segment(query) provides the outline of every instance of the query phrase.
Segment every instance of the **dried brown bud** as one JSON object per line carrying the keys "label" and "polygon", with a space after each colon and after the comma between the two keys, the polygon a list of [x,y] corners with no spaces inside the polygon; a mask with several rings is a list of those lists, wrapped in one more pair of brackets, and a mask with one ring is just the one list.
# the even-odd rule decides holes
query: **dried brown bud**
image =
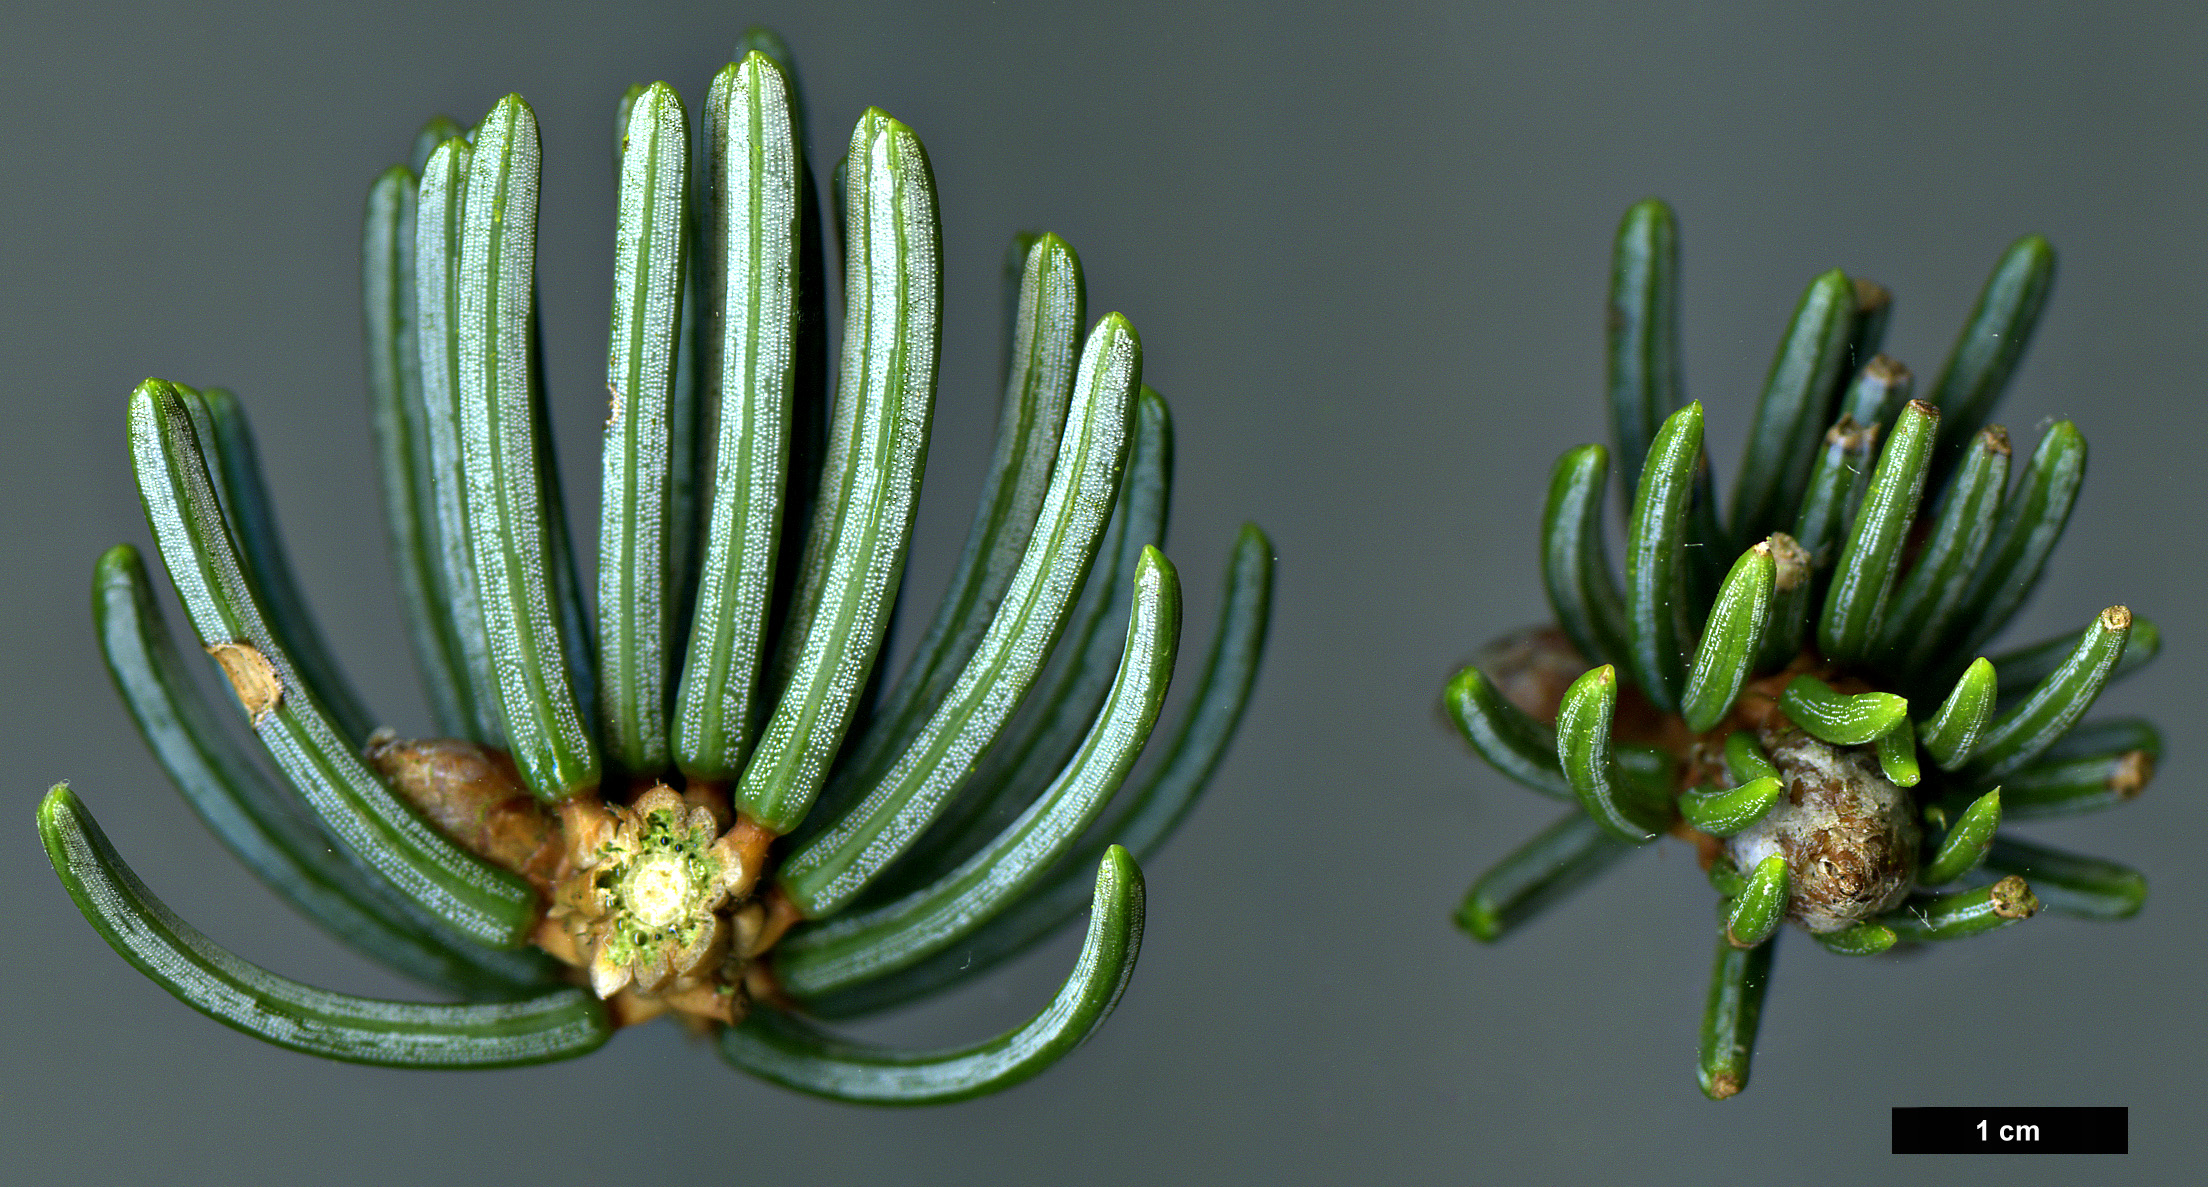
{"label": "dried brown bud", "polygon": [[460,739],[399,740],[390,730],[380,730],[370,738],[364,752],[369,763],[393,788],[453,841],[496,864],[524,875],[545,889],[556,872],[563,848],[554,820],[529,793],[507,754]]}
{"label": "dried brown bud", "polygon": [[1790,882],[1787,916],[1815,934],[1841,930],[1899,904],[1914,879],[1920,835],[1909,796],[1885,777],[1866,747],[1834,747],[1787,725],[1763,730],[1762,743],[1786,781],[1786,796],[1764,820],[1730,839],[1728,851],[1739,868],[1748,869],[1775,853],[1786,857]]}
{"label": "dried brown bud", "polygon": [[1590,666],[1563,632],[1552,625],[1520,629],[1495,639],[1481,648],[1473,661],[1509,703],[1538,721],[1554,721],[1565,690]]}

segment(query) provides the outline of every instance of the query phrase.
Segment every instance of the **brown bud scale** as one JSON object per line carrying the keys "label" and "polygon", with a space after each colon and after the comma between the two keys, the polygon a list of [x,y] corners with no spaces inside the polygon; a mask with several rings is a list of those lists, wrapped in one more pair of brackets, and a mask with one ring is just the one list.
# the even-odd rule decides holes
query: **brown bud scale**
{"label": "brown bud scale", "polygon": [[364,750],[367,761],[388,784],[452,840],[489,861],[529,878],[543,892],[557,873],[564,849],[555,820],[530,794],[508,754],[461,739],[400,740],[388,728],[371,736]]}

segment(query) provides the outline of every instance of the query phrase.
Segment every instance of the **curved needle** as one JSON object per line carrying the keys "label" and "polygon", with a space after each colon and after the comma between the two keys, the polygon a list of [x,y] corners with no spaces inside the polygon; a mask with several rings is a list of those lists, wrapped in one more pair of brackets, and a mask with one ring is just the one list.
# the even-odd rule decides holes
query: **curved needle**
{"label": "curved needle", "polygon": [[473,149],[457,134],[436,146],[426,160],[418,193],[414,248],[416,337],[428,480],[428,514],[434,521],[432,565],[441,623],[449,645],[461,736],[488,746],[506,748],[504,725],[499,716],[497,682],[476,581],[476,564],[469,540],[467,480],[462,445],[460,366],[463,222]]}
{"label": "curved needle", "polygon": [[327,645],[293,573],[274,519],[274,509],[258,461],[256,447],[240,400],[227,389],[209,388],[186,394],[187,408],[206,417],[204,444],[212,480],[250,578],[261,593],[271,629],[289,651],[307,683],[354,745],[364,742],[377,723],[374,715],[351,685]]}
{"label": "curved needle", "polygon": [[[868,892],[868,898],[886,902],[933,881],[974,853],[1039,794],[1078,749],[1115,679],[1122,650],[1120,624],[1130,612],[1134,573],[1146,546],[1162,547],[1171,488],[1172,438],[1170,414],[1163,398],[1145,384],[1138,395],[1134,436],[1112,515],[1072,613],[1027,697],[958,787],[934,824]],[[1088,869],[1101,854],[1101,847],[1070,874],[1078,883],[1078,903],[1086,903]],[[1148,857],[1139,846],[1130,846],[1140,859]]]}
{"label": "curved needle", "polygon": [[794,584],[774,680],[783,692],[749,757],[734,797],[741,811],[772,831],[786,833],[804,820],[840,746],[873,666],[900,585],[914,509],[923,475],[940,336],[941,259],[933,180],[924,149],[910,128],[871,108],[855,126],[838,188],[846,214],[843,357],[819,488]]}
{"label": "curved needle", "polygon": [[167,908],[133,873],[68,786],[56,785],[42,801],[38,813],[41,837],[52,865],[85,918],[126,961],[189,1006],[233,1029],[290,1050],[350,1062],[405,1068],[488,1068],[543,1063],[584,1055],[602,1045],[612,1032],[603,1005],[582,989],[564,988],[521,1001],[477,1004],[436,1004],[377,1000],[322,990],[273,974],[222,949]]}
{"label": "curved needle", "polygon": [[[372,428],[381,481],[388,540],[413,653],[438,732],[444,736],[466,737],[473,722],[463,700],[465,678],[440,585],[438,524],[435,511],[429,432],[421,388],[415,259],[418,203],[417,171],[395,164],[378,177],[369,192],[362,239],[364,332]],[[444,128],[432,122],[418,144],[418,168],[441,141]]]}
{"label": "curved needle", "polygon": [[1723,934],[1728,942],[1738,948],[1754,948],[1769,939],[1783,920],[1789,897],[1790,878],[1786,858],[1777,853],[1762,860],[1746,877],[1741,890],[1727,907]]}
{"label": "curved needle", "polygon": [[1442,702],[1445,713],[1464,737],[1492,768],[1531,790],[1569,803],[1577,800],[1559,764],[1554,731],[1513,706],[1490,679],[1476,667],[1469,666],[1460,671],[1445,688]]}
{"label": "curved needle", "polygon": [[791,853],[782,866],[778,881],[793,903],[809,918],[823,918],[847,905],[934,820],[951,791],[1001,730],[1038,674],[1051,644],[1060,633],[1100,544],[1125,462],[1141,366],[1140,341],[1124,317],[1110,313],[1092,330],[1084,347],[1076,385],[1077,403],[1064,432],[1048,493],[1014,579],[980,643],[928,721],[853,807]]}
{"label": "curved needle", "polygon": [[497,946],[516,946],[536,922],[539,898],[527,882],[460,849],[399,801],[363,763],[323,708],[268,625],[266,610],[223,520],[195,430],[174,385],[152,378],[133,391],[128,414],[134,467],[144,510],[167,569],[202,642],[224,667],[260,741],[324,822],[360,859],[434,914],[479,941]]}
{"label": "curved needle", "polygon": [[221,720],[224,714],[199,686],[168,631],[136,548],[120,544],[99,558],[92,593],[95,622],[110,675],[154,756],[202,821],[247,868],[309,920],[361,953],[427,983],[466,997],[503,998],[542,984],[551,968],[542,955],[487,948],[445,925],[340,854],[288,791],[268,780]]}
{"label": "curved needle", "polygon": [[1668,824],[1669,804],[1660,804],[1620,771],[1612,745],[1611,730],[1617,695],[1615,668],[1605,665],[1586,672],[1568,688],[1562,700],[1556,725],[1559,766],[1585,812],[1618,839],[1637,844],[1651,841]]}
{"label": "curved needle", "polygon": [[1731,836],[1752,826],[1775,808],[1785,792],[1784,780],[1773,775],[1753,778],[1734,788],[1703,788],[1682,793],[1678,801],[1682,816],[1696,830],[1718,837]]}
{"label": "curved needle", "polygon": [[1080,750],[1034,804],[973,856],[933,884],[879,909],[844,916],[793,934],[777,949],[775,969],[782,986],[800,999],[841,989],[912,965],[953,945],[1026,893],[1099,815],[1146,744],[1170,680],[1178,641],[1180,601],[1177,576],[1161,552],[1146,548],[1134,580],[1135,596],[1118,677]]}
{"label": "curved needle", "polygon": [[[1992,656],[1990,662],[1999,670],[2003,687],[1998,699],[2006,703],[2019,698],[2061,667],[2077,647],[2094,628],[2090,627]],[[2123,679],[2146,667],[2160,652],[2162,643],[2157,625],[2147,618],[2133,614],[2131,628],[2122,656],[2107,677],[2110,684]]]}
{"label": "curved needle", "polygon": [[1689,504],[1697,466],[1702,457],[1703,413],[1697,401],[1670,415],[1659,429],[1637,487],[1628,528],[1625,599],[1631,672],[1645,695],[1661,709],[1676,711],[1686,682],[1689,642],[1693,635],[1683,571]]}
{"label": "curved needle", "polygon": [[876,777],[919,732],[956,683],[967,660],[979,649],[997,609],[1009,592],[1045,504],[1075,388],[1085,307],[1083,276],[1077,254],[1061,237],[1047,233],[1035,238],[1023,263],[1011,334],[1009,368],[999,418],[995,449],[960,560],[935,616],[905,669],[877,707],[871,726],[840,762],[861,778]]}
{"label": "curved needle", "polygon": [[1906,716],[1908,700],[1891,693],[1871,692],[1850,695],[1837,692],[1818,678],[1805,674],[1795,676],[1782,691],[1778,704],[1789,720],[1813,737],[1835,745],[1860,745],[1869,743],[1894,728]]}
{"label": "curved needle", "polygon": [[2062,738],[2089,709],[2108,682],[2124,651],[2132,623],[2128,608],[2120,605],[2103,609],[2059,667],[2033,686],[2031,692],[1987,726],[1962,774],[1983,786],[2030,764]]}
{"label": "curved needle", "polygon": [[1995,665],[1980,656],[1967,667],[1934,716],[1919,727],[1919,740],[1941,770],[1954,770],[1969,759],[1993,714],[1998,683]]}
{"label": "curved needle", "polygon": [[720,1054],[736,1068],[786,1087],[831,1099],[878,1105],[920,1105],[946,1103],[996,1092],[1036,1075],[1086,1040],[1106,1019],[1124,990],[1139,953],[1144,917],[1143,879],[1136,863],[1124,848],[1112,846],[1098,868],[1089,927],[1076,968],[1050,1004],[1027,1023],[993,1039],[966,1047],[930,1052],[909,1052],[834,1038],[802,1021],[771,1010],[757,1010],[742,1024],[722,1032]]}
{"label": "curved needle", "polygon": [[[1542,554],[1544,584],[1557,622],[1589,662],[1630,663],[1629,631],[1625,608],[1612,575],[1603,536],[1603,497],[1609,467],[1607,450],[1591,443],[1565,452],[1553,470],[1543,521]],[[1632,472],[1638,475],[1640,458],[1636,456]]]}
{"label": "curved needle", "polygon": [[1681,700],[1681,715],[1688,729],[1699,734],[1715,728],[1733,706],[1763,645],[1778,568],[1769,541],[1760,541],[1741,555],[1721,584],[1690,667]]}
{"label": "curved needle", "polygon": [[2001,790],[1995,787],[1971,803],[1956,819],[1936,848],[1919,869],[1917,882],[1927,887],[1944,885],[1960,879],[1983,863],[2002,820]]}
{"label": "curved needle", "polygon": [[1142,861],[1154,857],[1192,808],[1222,760],[1252,693],[1267,632],[1272,593],[1273,553],[1271,542],[1255,524],[1244,524],[1229,560],[1216,631],[1189,706],[1156,768],[1132,790],[1117,796],[1110,815],[1092,827],[1078,850],[1059,860],[1041,882],[958,945],[902,970],[807,1002],[808,1011],[823,1017],[856,1016],[920,997],[979,974],[1052,934],[1090,904],[1089,868],[1117,841]]}

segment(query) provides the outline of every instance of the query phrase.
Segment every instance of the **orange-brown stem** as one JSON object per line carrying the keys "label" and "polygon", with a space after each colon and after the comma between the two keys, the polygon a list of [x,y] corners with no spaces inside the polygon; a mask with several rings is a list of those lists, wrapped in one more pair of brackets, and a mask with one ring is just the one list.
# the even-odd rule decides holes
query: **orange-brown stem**
{"label": "orange-brown stem", "polygon": [[760,934],[747,955],[754,959],[771,950],[792,927],[805,919],[800,910],[786,895],[780,886],[775,886],[763,898],[767,918]]}

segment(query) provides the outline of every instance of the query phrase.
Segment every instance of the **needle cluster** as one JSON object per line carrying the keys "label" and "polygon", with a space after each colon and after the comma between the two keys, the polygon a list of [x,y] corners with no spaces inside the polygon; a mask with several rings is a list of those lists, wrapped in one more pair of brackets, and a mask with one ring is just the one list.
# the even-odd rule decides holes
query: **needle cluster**
{"label": "needle cluster", "polygon": [[[1180,584],[1161,547],[1172,480],[1172,427],[1165,400],[1142,382],[1141,339],[1119,313],[1088,322],[1080,259],[1056,234],[1017,235],[1006,266],[1006,365],[999,438],[963,557],[912,661],[892,678],[884,662],[923,474],[937,384],[942,265],[934,178],[919,137],[878,108],[862,114],[820,200],[797,79],[781,39],[754,29],[709,85],[698,121],[667,83],[631,88],[616,111],[615,279],[604,394],[597,580],[579,569],[552,447],[534,271],[541,148],[534,111],[510,94],[471,128],[438,117],[369,191],[362,245],[369,389],[392,555],[438,738],[400,739],[381,724],[338,669],[285,561],[240,401],[230,392],[150,378],[129,397],[131,458],[160,559],[203,647],[235,689],[253,745],[203,690],[164,621],[137,549],[120,545],[99,561],[94,606],[110,672],[148,742],[181,791],[243,863],[330,934],[457,1001],[400,1004],[290,982],[224,951],[166,909],[131,872],[66,785],[49,792],[38,815],[50,861],[88,920],[126,960],[192,1007],[252,1036],[310,1054],[387,1066],[480,1068],[584,1055],[622,1025],[672,1011],[709,1032],[733,1067],[804,1092],[876,1104],[924,1104],[990,1093],[1040,1072],[1101,1026],[1132,974],[1144,923],[1143,860],[1170,835],[1219,764],[1251,692],[1270,608],[1271,544],[1250,524],[1232,547],[1219,625],[1184,715],[1143,777],[1129,778],[1156,729],[1179,649]],[[1080,960],[1054,999],[1022,1027],[959,1049],[913,1052],[835,1038],[816,1023],[895,1006],[962,982],[1070,923],[1088,910]],[[826,220],[840,249],[841,341],[831,367]]]}
{"label": "needle cluster", "polygon": [[[2101,919],[2128,917],[2144,903],[2145,880],[2125,867],[2012,838],[2006,824],[2109,807],[2137,795],[2151,775],[2161,739],[2146,721],[2080,722],[2105,686],[2154,658],[2160,634],[2122,605],[2105,608],[2078,632],[1998,654],[1983,654],[2034,587],[2075,503],[2087,461],[2085,440],[2070,421],[2052,423],[2020,466],[1993,412],[2040,317],[2055,269],[2052,248],[2032,235],[2002,256],[1934,383],[1915,399],[1910,369],[1879,352],[1892,304],[1884,287],[1834,270],[1813,278],[1787,324],[1756,408],[1728,505],[1721,509],[1703,438],[1702,408],[1682,396],[1676,316],[1677,230],[1671,210],[1653,199],[1628,210],[1616,240],[1608,314],[1609,405],[1616,451],[1595,443],[1567,451],[1554,469],[1542,524],[1542,573],[1557,627],[1516,637],[1449,682],[1444,706],[1467,740],[1498,772],[1572,807],[1472,886],[1457,921],[1478,940],[1493,941],[1633,850],[1668,834],[1694,842],[1720,900],[1716,964],[1701,1038],[1700,1083],[1717,1100],[1743,1089],[1779,924],[1791,920],[1829,951],[1854,956],[1976,935],[2051,909]],[[1604,540],[1605,498],[1615,457],[1626,524],[1622,585]]]}

